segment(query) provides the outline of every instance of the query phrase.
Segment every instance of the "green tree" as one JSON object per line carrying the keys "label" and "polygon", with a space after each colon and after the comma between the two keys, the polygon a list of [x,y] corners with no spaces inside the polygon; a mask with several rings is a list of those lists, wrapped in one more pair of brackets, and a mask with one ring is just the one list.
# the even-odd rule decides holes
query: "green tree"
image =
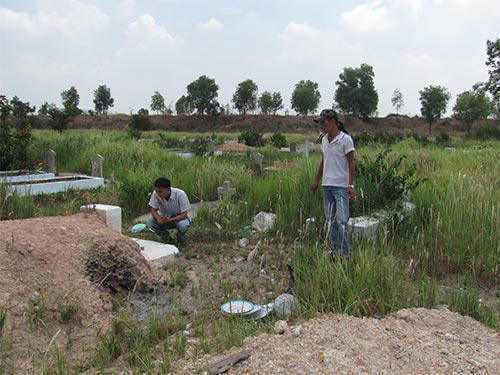
{"label": "green tree", "polygon": [[256,110],[257,104],[257,97],[258,87],[256,83],[251,79],[247,79],[247,80],[240,82],[237,87],[236,91],[233,96],[232,99],[234,106],[238,111],[241,114],[245,115],[247,112]]}
{"label": "green tree", "polygon": [[152,126],[152,122],[147,109],[143,108],[141,108],[138,112],[137,114],[133,114],[130,118],[129,124],[129,128],[141,131],[145,131],[150,130]]}
{"label": "green tree", "polygon": [[164,114],[168,111],[165,105],[164,98],[158,91],[155,91],[151,98],[151,99],[150,109],[157,112],[157,114]]}
{"label": "green tree", "polygon": [[463,92],[458,95],[453,110],[453,116],[466,124],[467,132],[470,132],[472,126],[476,120],[486,118],[493,112],[493,104],[483,89],[475,89],[477,90]]}
{"label": "green tree", "polygon": [[395,89],[392,96],[391,101],[393,106],[395,107],[397,115],[398,113],[399,115],[401,110],[404,106],[403,95],[399,90]]}
{"label": "green tree", "polygon": [[378,104],[378,94],[375,88],[373,79],[374,77],[373,67],[367,64],[361,64],[360,68],[344,68],[344,70],[339,76],[339,80],[336,81],[337,88],[334,95],[334,99],[339,109],[343,112],[358,117],[367,118],[371,115],[376,112]]}
{"label": "green tree", "polygon": [[29,115],[33,114],[36,110],[36,106],[30,106],[30,103],[21,101],[16,95],[10,101],[10,107],[12,112],[12,116],[13,116],[17,124],[21,124],[27,121]]}
{"label": "green tree", "polygon": [[205,75],[201,75],[196,81],[194,81],[187,86],[188,97],[191,105],[200,115],[207,113],[208,109],[217,101],[219,86],[215,82],[215,80],[210,78]]}
{"label": "green tree", "polygon": [[439,86],[435,86],[431,85],[422,89],[424,90],[419,91],[421,104],[421,115],[425,118],[429,125],[429,136],[431,133],[432,124],[438,120],[446,112],[447,104],[451,97],[449,91],[445,87]]}
{"label": "green tree", "polygon": [[276,114],[279,110],[283,109],[283,100],[280,92],[273,92],[272,97],[272,111],[273,115],[277,115]]}
{"label": "green tree", "polygon": [[96,112],[99,114],[106,114],[109,108],[114,106],[114,100],[111,95],[111,90],[105,85],[100,85],[94,92],[94,100],[93,100]]}
{"label": "green tree", "polygon": [[500,38],[494,41],[487,40],[487,59],[486,64],[489,69],[489,80],[486,85],[488,90],[491,94],[495,100],[500,100]]}
{"label": "green tree", "polygon": [[40,115],[48,115],[49,113],[49,109],[57,107],[53,103],[49,104],[46,100],[39,108],[38,113]]}
{"label": "green tree", "polygon": [[258,100],[258,105],[260,109],[261,114],[267,115],[271,113],[273,104],[272,95],[269,91],[264,91],[260,96]]}
{"label": "green tree", "polygon": [[80,97],[75,87],[73,86],[68,89],[69,90],[64,90],[61,94],[62,102],[64,109],[65,107],[66,112],[70,113],[75,116],[80,114],[81,112],[82,111],[78,108]]}
{"label": "green tree", "polygon": [[48,113],[51,119],[50,121],[50,125],[52,129],[61,133],[67,129],[69,125],[69,123],[73,120],[75,115],[73,111],[74,107],[70,106],[69,110],[57,108],[53,103],[48,109]]}
{"label": "green tree", "polygon": [[177,100],[175,107],[177,115],[188,115],[192,113],[193,111],[193,107],[189,97],[184,95]]}
{"label": "green tree", "polygon": [[291,103],[291,107],[300,115],[307,115],[307,114],[315,111],[318,107],[321,95],[318,89],[318,83],[313,82],[309,80],[302,80],[296,84],[294,90],[292,94]]}

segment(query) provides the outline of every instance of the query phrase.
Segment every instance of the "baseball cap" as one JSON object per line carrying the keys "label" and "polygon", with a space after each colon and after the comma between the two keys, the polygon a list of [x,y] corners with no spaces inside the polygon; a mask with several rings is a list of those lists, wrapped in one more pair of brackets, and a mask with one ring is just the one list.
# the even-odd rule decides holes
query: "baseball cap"
{"label": "baseball cap", "polygon": [[314,122],[319,123],[321,123],[327,120],[330,120],[335,119],[337,123],[339,122],[338,115],[336,111],[332,109],[323,109],[320,114],[320,116],[314,119]]}

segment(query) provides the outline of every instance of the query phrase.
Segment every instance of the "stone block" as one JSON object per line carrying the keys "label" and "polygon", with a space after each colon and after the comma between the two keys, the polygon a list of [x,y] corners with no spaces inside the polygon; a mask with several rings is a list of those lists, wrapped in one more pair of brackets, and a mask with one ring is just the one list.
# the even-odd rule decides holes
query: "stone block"
{"label": "stone block", "polygon": [[120,233],[122,232],[121,207],[117,206],[98,204],[92,204],[88,205],[80,206],[80,212],[97,212],[98,216],[104,219],[107,226],[116,231]]}
{"label": "stone block", "polygon": [[371,217],[367,217],[361,216],[362,217],[349,218],[349,225],[353,238],[365,238],[371,240],[375,239],[380,222],[380,220]]}

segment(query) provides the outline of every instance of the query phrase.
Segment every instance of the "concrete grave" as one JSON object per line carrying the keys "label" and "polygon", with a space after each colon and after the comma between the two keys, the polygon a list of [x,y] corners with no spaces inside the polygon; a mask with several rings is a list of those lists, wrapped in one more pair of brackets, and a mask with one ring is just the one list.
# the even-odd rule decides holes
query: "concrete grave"
{"label": "concrete grave", "polygon": [[353,237],[354,238],[359,238],[361,237],[373,240],[375,239],[380,222],[380,220],[374,218],[362,216],[360,217],[350,218],[348,224]]}
{"label": "concrete grave", "polygon": [[229,198],[236,193],[236,188],[231,188],[230,183],[230,181],[224,181],[223,185],[222,187],[218,187],[217,190],[219,196],[219,200],[222,196],[222,200],[223,199]]}
{"label": "concrete grave", "polygon": [[46,172],[56,174],[56,168],[55,164],[56,152],[53,150],[50,149],[45,152],[46,166]]}
{"label": "concrete grave", "polygon": [[153,261],[162,258],[166,256],[174,255],[180,252],[177,247],[173,245],[161,243],[159,242],[134,238],[130,238],[138,243],[141,248],[141,253],[147,261]]}
{"label": "concrete grave", "polygon": [[106,205],[100,204],[92,204],[88,205],[80,206],[80,212],[97,212],[98,216],[104,219],[107,226],[116,231],[120,233],[122,232],[121,211],[121,207],[117,206]]}
{"label": "concrete grave", "polygon": [[91,157],[91,175],[95,177],[98,177],[103,178],[103,163],[104,159],[101,155],[97,154]]}

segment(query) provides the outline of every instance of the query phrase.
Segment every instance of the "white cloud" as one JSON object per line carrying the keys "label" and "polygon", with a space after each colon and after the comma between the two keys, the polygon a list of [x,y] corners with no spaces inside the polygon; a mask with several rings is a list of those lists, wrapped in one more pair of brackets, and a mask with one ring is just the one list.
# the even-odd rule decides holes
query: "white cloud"
{"label": "white cloud", "polygon": [[373,1],[368,3],[357,5],[353,10],[341,13],[340,24],[346,29],[356,32],[362,33],[377,32],[385,31],[392,28],[396,24],[396,20],[391,15],[389,8],[381,1]]}
{"label": "white cloud", "polygon": [[209,31],[223,29],[224,27],[224,25],[218,20],[214,18],[211,18],[211,19],[204,23],[198,24],[197,27],[200,30],[205,31]]}
{"label": "white cloud", "polygon": [[0,8],[0,28],[9,32],[17,34],[27,34],[33,37],[40,37],[48,34],[57,33],[58,37],[64,36],[68,37],[83,36],[97,32],[101,30],[107,26],[109,22],[109,17],[100,11],[100,9],[93,5],[83,3],[77,0],[70,0],[63,9],[56,11],[49,11],[42,8],[35,13],[31,14],[23,12],[17,12],[4,8]]}
{"label": "white cloud", "polygon": [[129,34],[141,40],[144,38],[154,41],[158,41],[166,44],[170,46],[173,46],[177,44],[176,40],[166,29],[166,28],[156,23],[155,18],[148,14],[144,14],[137,19],[133,22],[129,24],[128,28]]}

